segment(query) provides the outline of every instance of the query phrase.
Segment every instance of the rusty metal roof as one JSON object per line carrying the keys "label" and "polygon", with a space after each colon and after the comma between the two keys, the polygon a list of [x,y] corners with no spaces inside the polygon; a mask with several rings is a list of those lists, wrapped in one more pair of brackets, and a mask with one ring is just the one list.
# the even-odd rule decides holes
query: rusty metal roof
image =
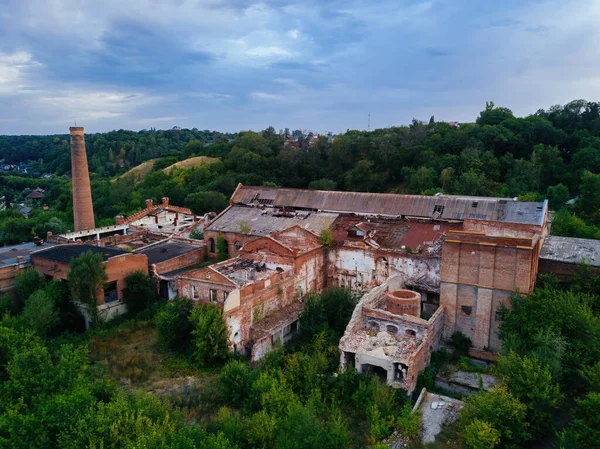
{"label": "rusty metal roof", "polygon": [[247,205],[264,205],[276,207],[324,211],[338,213],[353,213],[369,215],[400,216],[407,216],[446,220],[455,220],[474,219],[539,225],[543,224],[547,209],[547,202],[523,202],[502,198],[455,196],[446,195],[428,196],[376,193],[329,191],[264,187],[240,186],[231,198],[234,204]]}

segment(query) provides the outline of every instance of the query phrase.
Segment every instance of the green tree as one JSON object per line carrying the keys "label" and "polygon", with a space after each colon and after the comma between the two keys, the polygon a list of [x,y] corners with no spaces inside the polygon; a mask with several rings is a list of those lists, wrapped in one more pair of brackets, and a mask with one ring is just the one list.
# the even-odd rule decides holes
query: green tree
{"label": "green tree", "polygon": [[546,195],[548,199],[550,208],[553,210],[558,210],[565,206],[565,204],[570,198],[569,189],[563,184],[561,183],[554,186],[548,187]]}
{"label": "green tree", "polygon": [[217,262],[223,261],[229,258],[229,252],[228,243],[225,238],[222,234],[219,234],[217,238],[216,245],[216,258]]}
{"label": "green tree", "polygon": [[43,290],[37,290],[27,300],[20,318],[21,321],[26,328],[32,329],[41,337],[45,337],[51,329],[59,323],[59,314],[54,301],[50,295]]}
{"label": "green tree", "polygon": [[135,316],[146,309],[157,300],[156,295],[154,282],[152,278],[142,271],[137,271],[125,276],[126,286],[123,290],[123,298],[126,305],[128,313],[132,316]]}
{"label": "green tree", "polygon": [[323,178],[321,179],[315,180],[310,182],[308,186],[309,189],[314,190],[321,190],[332,191],[337,189],[337,183],[329,179]]}
{"label": "green tree", "polygon": [[596,449],[600,448],[600,393],[595,392],[589,394],[582,399],[577,400],[577,404],[573,411],[573,419],[567,429],[560,436],[561,444],[561,448]]}
{"label": "green tree", "polygon": [[189,300],[176,297],[168,302],[156,315],[155,322],[160,343],[163,348],[174,352],[183,353],[187,352],[190,346],[191,338],[193,327],[190,317],[193,305]]}
{"label": "green tree", "polygon": [[67,278],[74,299],[78,300],[85,307],[88,319],[91,325],[95,326],[99,323],[100,317],[97,308],[97,298],[108,279],[102,254],[98,253],[94,253],[90,250],[71,260],[69,271]]}
{"label": "green tree", "polygon": [[522,357],[511,351],[509,354],[499,358],[498,369],[503,381],[514,396],[527,406],[527,421],[530,425],[530,431],[534,437],[540,437],[549,431],[553,424],[553,413],[559,407],[561,396],[558,386],[553,379],[549,368],[541,365],[537,359],[526,356]]}
{"label": "green tree", "polygon": [[500,442],[500,433],[487,422],[476,419],[474,421],[465,426],[461,436],[467,448],[472,449],[494,449]]}
{"label": "green tree", "polygon": [[192,355],[193,359],[202,365],[211,365],[225,361],[229,355],[227,332],[227,327],[225,323],[221,309],[215,305],[211,304],[200,304],[194,307],[190,316],[190,320],[193,326]]}
{"label": "green tree", "polygon": [[35,269],[25,271],[16,278],[15,285],[13,292],[14,302],[11,307],[11,312],[16,315],[21,312],[28,298],[37,290],[43,288],[45,284],[44,277]]}
{"label": "green tree", "polygon": [[465,401],[465,407],[460,411],[458,424],[460,433],[464,434],[467,427],[476,420],[485,422],[499,433],[501,447],[518,448],[524,442],[531,438],[526,420],[527,407],[518,400],[504,386],[497,386],[488,391],[469,396]]}

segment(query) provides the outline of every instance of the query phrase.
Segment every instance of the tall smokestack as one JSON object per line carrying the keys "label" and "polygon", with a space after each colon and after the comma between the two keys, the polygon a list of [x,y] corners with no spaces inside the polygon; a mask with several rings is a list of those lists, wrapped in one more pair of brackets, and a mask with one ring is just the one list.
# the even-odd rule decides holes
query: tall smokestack
{"label": "tall smokestack", "polygon": [[73,203],[74,225],[75,231],[91,229],[95,227],[92,199],[88,167],[85,144],[83,127],[70,127],[71,162],[72,168],[72,183]]}

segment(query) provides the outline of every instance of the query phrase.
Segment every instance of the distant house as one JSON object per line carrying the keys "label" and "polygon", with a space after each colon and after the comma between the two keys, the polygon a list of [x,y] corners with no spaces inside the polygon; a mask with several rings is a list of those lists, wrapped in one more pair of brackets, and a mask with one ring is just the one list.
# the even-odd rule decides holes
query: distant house
{"label": "distant house", "polygon": [[28,200],[39,200],[43,199],[45,191],[45,190],[38,187],[26,196],[27,201]]}

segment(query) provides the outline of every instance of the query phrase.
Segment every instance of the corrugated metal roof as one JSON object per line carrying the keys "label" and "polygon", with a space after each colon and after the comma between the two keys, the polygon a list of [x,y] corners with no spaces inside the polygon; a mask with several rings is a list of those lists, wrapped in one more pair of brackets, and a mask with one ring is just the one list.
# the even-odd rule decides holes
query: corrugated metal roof
{"label": "corrugated metal roof", "polygon": [[250,229],[249,235],[260,236],[264,236],[276,231],[283,231],[295,225],[298,225],[315,233],[318,234],[325,228],[329,228],[334,221],[338,216],[338,214],[326,213],[319,213],[301,214],[294,216],[276,216],[273,209],[263,209],[251,207],[231,207],[221,215],[207,227],[207,231],[240,233],[240,223],[247,222]]}
{"label": "corrugated metal roof", "polygon": [[264,204],[276,207],[316,210],[336,212],[394,216],[408,216],[449,220],[475,219],[540,225],[546,212],[546,202],[520,202],[509,199],[482,197],[449,196],[445,195],[431,196],[354,192],[308,190],[300,189],[284,189],[269,187],[259,187],[241,186],[232,197],[233,204],[255,205]]}

